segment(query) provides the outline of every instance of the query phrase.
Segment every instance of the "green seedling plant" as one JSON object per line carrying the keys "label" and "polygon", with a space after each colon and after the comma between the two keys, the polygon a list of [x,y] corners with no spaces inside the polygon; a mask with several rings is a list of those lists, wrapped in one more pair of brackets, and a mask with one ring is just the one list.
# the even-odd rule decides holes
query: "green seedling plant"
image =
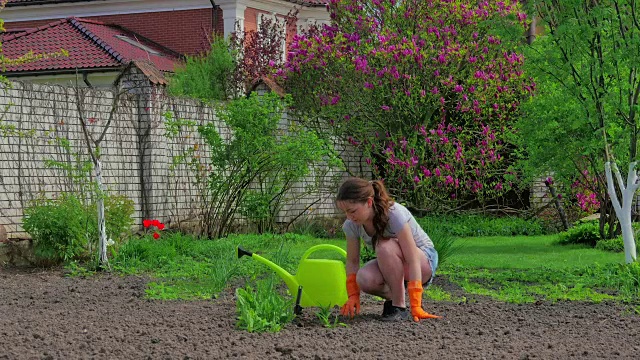
{"label": "green seedling plant", "polygon": [[[340,326],[348,326],[344,323],[339,321],[339,315],[332,312],[333,307],[327,306],[320,306],[315,313],[316,317],[320,320],[323,326],[327,328],[334,328]],[[334,316],[332,320],[332,315]]]}
{"label": "green seedling plant", "polygon": [[430,285],[424,293],[424,297],[433,301],[440,302],[457,302],[455,303],[465,302],[464,297],[456,297],[451,294],[438,286]]}
{"label": "green seedling plant", "polygon": [[266,279],[259,280],[255,282],[255,288],[250,285],[236,289],[237,307],[237,327],[248,332],[278,332],[283,329],[286,324],[292,321],[295,316],[294,311],[294,300],[288,297],[286,298],[280,295],[276,290],[274,286],[275,278],[272,276]]}

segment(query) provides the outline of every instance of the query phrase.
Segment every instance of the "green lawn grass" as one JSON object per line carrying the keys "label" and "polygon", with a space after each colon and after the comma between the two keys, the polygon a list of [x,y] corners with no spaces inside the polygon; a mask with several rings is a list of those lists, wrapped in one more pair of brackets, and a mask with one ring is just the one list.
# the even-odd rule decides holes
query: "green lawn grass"
{"label": "green lawn grass", "polygon": [[444,268],[450,264],[475,268],[498,269],[528,269],[544,267],[551,269],[564,269],[594,265],[618,264],[624,262],[624,254],[618,253],[606,252],[580,245],[560,245],[556,243],[557,235],[547,235],[545,236],[481,237],[460,239],[457,244],[458,248],[447,263],[443,264]]}
{"label": "green lawn grass", "polygon": [[[457,251],[439,268],[438,273],[461,287],[469,294],[488,296],[501,301],[517,303],[528,303],[541,300],[548,301],[580,301],[599,302],[607,300],[616,300],[635,304],[639,303],[640,266],[636,264],[624,265],[624,254],[602,251],[579,245],[558,245],[556,235],[542,236],[482,237],[459,239],[457,245]],[[427,295],[435,300],[444,298],[442,289],[434,288],[434,296]]]}

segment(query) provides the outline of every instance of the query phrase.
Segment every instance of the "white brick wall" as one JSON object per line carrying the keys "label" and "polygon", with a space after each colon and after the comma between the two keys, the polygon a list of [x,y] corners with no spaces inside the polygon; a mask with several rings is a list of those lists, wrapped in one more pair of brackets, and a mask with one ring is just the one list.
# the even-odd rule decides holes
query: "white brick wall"
{"label": "white brick wall", "polygon": [[[193,174],[183,165],[170,171],[172,157],[197,144],[206,165],[206,149],[195,129],[170,142],[164,133],[164,113],[170,111],[175,117],[192,120],[201,125],[212,121],[218,123],[220,132],[230,137],[230,132],[216,117],[213,109],[197,101],[167,97],[161,88],[147,87],[137,88],[122,96],[110,126],[101,145],[101,157],[105,183],[109,191],[125,195],[134,201],[136,221],[139,225],[144,217],[157,218],[175,223],[178,219],[190,218],[199,213],[202,204],[192,180]],[[80,152],[83,160],[90,160],[78,116],[78,108],[74,89],[55,85],[42,85],[14,82],[11,89],[0,89],[0,105],[13,103],[4,115],[0,136],[0,222],[7,230],[9,239],[25,237],[22,227],[22,210],[32,199],[43,194],[50,197],[73,188],[62,170],[45,166],[45,161],[53,160],[69,164],[73,161],[73,153]],[[292,202],[286,205],[279,217],[282,222],[292,219],[312,203],[313,213],[332,216],[337,214],[333,201],[336,183],[334,178],[344,177],[341,171],[332,170],[317,193],[298,199],[295,195],[303,192],[306,181],[299,184],[290,196]],[[84,112],[92,123],[91,132],[95,138],[102,130],[109,116],[114,92],[102,90],[89,90],[83,102]],[[55,141],[56,136],[70,141],[72,154],[67,154]],[[123,79],[130,84],[138,80],[140,75],[135,69]],[[357,157],[349,156],[348,166],[358,173]],[[7,130],[9,125],[26,134],[21,136]],[[336,144],[337,148],[350,154],[345,144]],[[283,126],[288,122],[285,115]]]}

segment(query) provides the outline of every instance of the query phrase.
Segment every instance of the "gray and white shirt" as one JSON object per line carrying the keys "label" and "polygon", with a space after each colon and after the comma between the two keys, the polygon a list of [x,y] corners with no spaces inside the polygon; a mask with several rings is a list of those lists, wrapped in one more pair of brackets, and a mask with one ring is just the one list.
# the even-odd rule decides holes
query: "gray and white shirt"
{"label": "gray and white shirt", "polygon": [[[434,244],[426,233],[416,221],[414,217],[408,209],[402,205],[396,202],[389,208],[389,222],[383,234],[384,237],[391,238],[397,237],[397,235],[406,223],[408,223],[417,247],[423,250],[426,248],[433,248]],[[347,218],[343,225],[343,230],[347,238],[353,238],[362,239],[368,247],[372,247],[372,238],[366,232],[363,225],[358,225]]]}

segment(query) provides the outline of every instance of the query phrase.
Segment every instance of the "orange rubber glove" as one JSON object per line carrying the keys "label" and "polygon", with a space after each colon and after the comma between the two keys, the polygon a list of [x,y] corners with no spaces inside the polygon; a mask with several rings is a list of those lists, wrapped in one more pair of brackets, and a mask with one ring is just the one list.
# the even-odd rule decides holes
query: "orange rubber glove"
{"label": "orange rubber glove", "polygon": [[422,302],[423,288],[422,284],[420,280],[408,281],[408,290],[410,302],[411,309],[411,313],[415,321],[417,322],[421,319],[434,318],[442,318],[436,315],[430,314],[426,312],[422,309]]}
{"label": "orange rubber glove", "polygon": [[355,314],[359,314],[360,310],[360,290],[357,284],[356,279],[356,274],[351,274],[347,276],[346,286],[347,290],[348,298],[347,302],[342,306],[341,311],[341,315],[346,316],[354,317]]}

